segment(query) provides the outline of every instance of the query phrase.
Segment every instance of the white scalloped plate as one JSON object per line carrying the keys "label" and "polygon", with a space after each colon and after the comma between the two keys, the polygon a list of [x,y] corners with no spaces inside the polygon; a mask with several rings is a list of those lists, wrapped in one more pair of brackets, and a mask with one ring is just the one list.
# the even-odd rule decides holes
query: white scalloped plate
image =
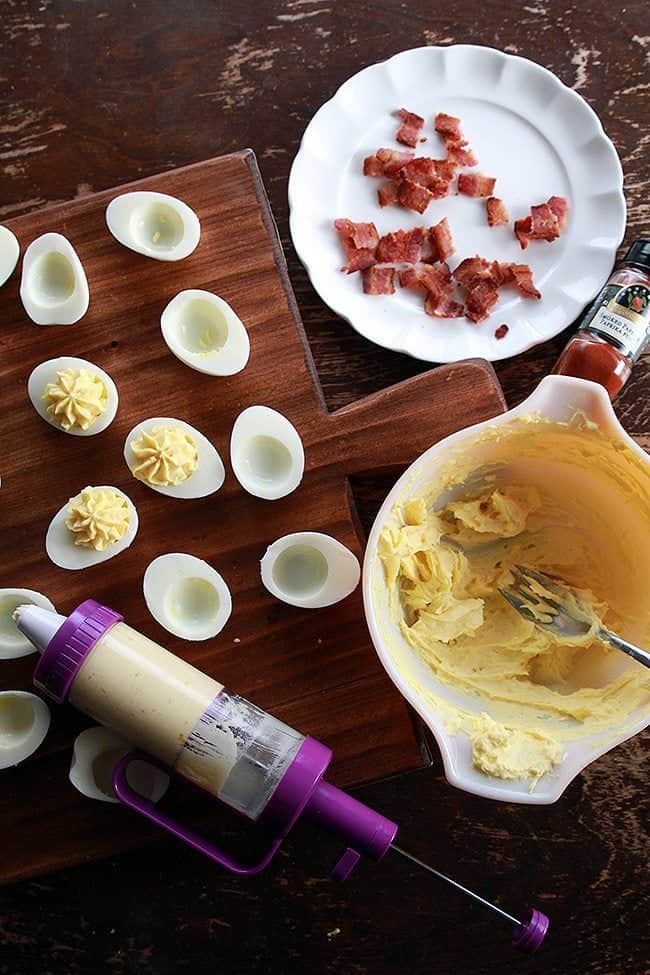
{"label": "white scalloped plate", "polygon": [[[533,62],[486,47],[459,45],[411,49],[359,72],[341,86],[332,99],[322,106],[306,129],[289,177],[290,227],[294,245],[320,297],[368,340],[426,361],[447,362],[478,355],[492,361],[512,356],[552,337],[570,325],[606,280],[625,230],[626,212],[621,165],[615,150],[590,105],[546,69]],[[447,215],[457,248],[449,266],[477,253],[492,259],[530,263],[542,300],[527,300],[505,289],[489,319],[477,326],[465,319],[441,320],[426,316],[420,295],[399,287],[393,296],[364,296],[359,274],[340,273],[344,257],[332,223],[336,217],[375,222],[380,234],[434,223]],[[415,153],[442,157],[444,148],[433,130],[432,117],[440,110],[460,117],[467,140],[479,156],[479,170],[497,177],[495,194],[505,200],[512,220],[528,213],[530,205],[545,201],[551,195],[565,195],[572,205],[567,229],[555,243],[534,242],[522,252],[510,226],[490,229],[487,225],[484,200],[455,196],[433,201],[423,215],[393,207],[379,208],[376,191],[382,180],[362,176],[362,159],[382,146],[399,147],[394,138],[398,123],[392,113],[401,106],[424,116],[426,140]],[[506,322],[510,329],[504,340],[494,338],[495,327]]]}

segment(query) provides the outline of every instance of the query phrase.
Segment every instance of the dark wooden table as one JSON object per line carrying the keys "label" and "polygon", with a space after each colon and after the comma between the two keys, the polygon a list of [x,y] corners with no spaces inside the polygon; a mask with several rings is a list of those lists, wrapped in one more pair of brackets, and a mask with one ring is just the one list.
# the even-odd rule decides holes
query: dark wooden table
{"label": "dark wooden table", "polygon": [[[646,3],[491,0],[455,5],[450,15],[428,2],[305,0],[212,3],[206,0],[0,0],[0,219],[244,146],[255,148],[287,254],[291,278],[331,409],[420,371],[423,364],[373,347],[330,313],[311,288],[289,242],[286,188],[289,167],[305,125],[321,103],[358,68],[421,44],[484,43],[543,62],[592,103],[617,147],[625,168],[629,218],[627,241],[648,232],[650,52]],[[166,844],[0,891],[0,974],[98,973],[143,975],[220,970],[236,973],[339,973],[343,975],[520,971],[588,975],[643,975],[650,970],[648,924],[648,736],[642,735],[611,752],[581,775],[552,807],[499,806],[450,789],[436,757],[432,768],[358,790],[360,798],[401,823],[403,845],[516,912],[530,900],[551,915],[554,929],[542,952],[530,961],[511,954],[507,928],[399,861],[364,867],[344,886],[325,879],[335,851],[322,838],[301,827],[265,876],[244,883],[222,874],[178,845]],[[511,406],[523,398],[550,367],[564,340],[560,338],[496,368]],[[649,374],[647,362],[640,362],[617,408],[627,428],[645,447],[650,443]],[[387,485],[376,482],[354,484],[363,519],[368,526]],[[0,836],[0,855],[12,837]]]}

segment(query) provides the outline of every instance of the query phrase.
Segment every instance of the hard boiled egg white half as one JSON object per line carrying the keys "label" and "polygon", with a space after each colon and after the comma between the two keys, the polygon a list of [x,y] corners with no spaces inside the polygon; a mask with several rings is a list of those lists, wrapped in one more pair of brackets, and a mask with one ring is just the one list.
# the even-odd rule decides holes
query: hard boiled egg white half
{"label": "hard boiled egg white half", "polygon": [[305,531],[286,535],[278,539],[270,545],[261,561],[261,577],[265,588],[277,598],[290,605],[303,608],[322,608],[340,601],[350,594],[357,586],[360,576],[360,566],[356,555],[339,541],[324,533]]}
{"label": "hard boiled egg white half", "polygon": [[0,659],[13,659],[35,653],[35,647],[18,629],[13,619],[13,613],[19,605],[30,604],[56,612],[54,605],[47,597],[38,592],[29,589],[13,588],[2,588],[0,592]]}
{"label": "hard boiled egg white half", "polygon": [[48,706],[40,697],[28,692],[16,690],[0,691],[0,769],[5,769],[19,764],[34,753],[46,737],[50,724],[50,712]]}
{"label": "hard boiled egg white half", "polygon": [[[112,423],[117,411],[119,400],[117,388],[111,377],[102,369],[90,361],[78,357],[64,356],[45,361],[35,367],[28,380],[28,395],[37,413],[48,423],[57,429],[74,436],[91,436],[102,432]],[[68,429],[62,425],[56,414],[48,411],[48,407],[53,405],[51,400],[45,398],[45,391],[49,384],[56,385],[59,373],[68,370],[85,370],[97,376],[102,382],[106,392],[105,409],[84,430],[76,424]],[[78,408],[84,411],[84,402],[79,402]]]}
{"label": "hard boiled egg white half", "polygon": [[145,571],[143,582],[143,591],[146,604],[154,619],[170,633],[183,639],[194,641],[206,640],[217,635],[223,628],[231,615],[232,603],[229,589],[223,577],[208,563],[194,556],[183,553],[169,553],[160,556],[152,561]]}
{"label": "hard boiled egg white half", "polygon": [[231,376],[243,370],[249,360],[250,344],[248,334],[242,322],[228,303],[216,294],[198,289],[181,291],[168,303],[161,316],[161,331],[167,346],[180,361],[199,372],[216,376]]}

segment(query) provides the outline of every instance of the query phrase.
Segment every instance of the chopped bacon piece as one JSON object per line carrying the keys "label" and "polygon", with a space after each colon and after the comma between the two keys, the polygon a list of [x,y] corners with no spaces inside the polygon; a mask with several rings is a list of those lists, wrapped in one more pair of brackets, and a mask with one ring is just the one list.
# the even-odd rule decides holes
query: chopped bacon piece
{"label": "chopped bacon piece", "polygon": [[367,176],[373,176],[380,177],[384,175],[384,165],[377,155],[371,155],[364,158],[363,167],[363,174]]}
{"label": "chopped bacon piece", "polygon": [[490,227],[500,226],[508,224],[510,220],[507,208],[501,199],[491,196],[486,200],[487,220]]}
{"label": "chopped bacon piece", "polygon": [[530,215],[515,221],[514,230],[522,249],[526,249],[531,240],[543,240],[551,242],[559,237],[562,230],[566,227],[569,207],[568,201],[562,197],[553,196],[545,203],[531,206]]}
{"label": "chopped bacon piece", "polygon": [[467,143],[451,138],[444,139],[447,152],[447,159],[453,166],[471,167],[478,164],[478,159]]}
{"label": "chopped bacon piece", "polygon": [[531,206],[531,224],[532,222],[531,236],[537,239],[542,239],[551,242],[559,236],[560,231],[558,218],[548,204],[544,203],[539,205]]}
{"label": "chopped bacon piece", "polygon": [[497,327],[494,333],[495,338],[499,340],[505,337],[509,331],[509,326],[504,323]]}
{"label": "chopped bacon piece", "polygon": [[464,306],[451,297],[446,295],[439,296],[433,293],[429,292],[425,299],[425,313],[433,317],[450,318],[461,317],[464,312]]}
{"label": "chopped bacon piece", "polygon": [[404,165],[400,172],[400,178],[404,179],[408,179],[423,186],[430,188],[436,185],[440,178],[437,167],[438,160],[427,157],[417,157]]}
{"label": "chopped bacon piece", "polygon": [[382,148],[377,151],[377,157],[383,166],[383,174],[388,178],[392,178],[396,177],[403,166],[413,158],[413,153],[405,150],[397,150]]}
{"label": "chopped bacon piece", "polygon": [[434,199],[434,194],[428,189],[408,179],[399,181],[398,188],[398,203],[405,208],[413,210],[421,214],[427,207],[432,199]]}
{"label": "chopped bacon piece", "polygon": [[383,267],[371,266],[362,270],[361,273],[364,293],[371,295],[389,295],[395,292],[394,279],[395,272],[393,267]]}
{"label": "chopped bacon piece", "polygon": [[514,231],[522,249],[525,250],[527,247],[530,239],[532,239],[531,235],[532,227],[532,220],[531,216],[527,216],[527,217],[516,220],[514,224]]}
{"label": "chopped bacon piece", "polygon": [[402,108],[396,113],[402,121],[396,135],[396,140],[401,143],[412,147],[416,146],[419,140],[421,130],[424,125],[424,119],[418,115]]}
{"label": "chopped bacon piece", "polygon": [[510,264],[509,267],[512,275],[512,279],[517,289],[524,297],[528,298],[541,299],[541,294],[535,286],[533,281],[531,268],[525,264]]}
{"label": "chopped bacon piece", "polygon": [[425,235],[424,228],[418,227],[410,231],[398,230],[385,235],[380,238],[375,254],[377,262],[384,263],[406,262],[414,264],[420,261]]}
{"label": "chopped bacon piece", "polygon": [[398,202],[398,184],[392,180],[382,184],[378,191],[378,198],[380,206],[383,207],[390,205],[396,205]]}
{"label": "chopped bacon piece", "polygon": [[436,131],[443,136],[448,135],[462,141],[463,137],[461,129],[461,119],[451,116],[445,113],[437,113],[434,120],[434,126]]}
{"label": "chopped bacon piece", "polygon": [[445,159],[438,159],[434,160],[436,168],[437,175],[443,179],[447,180],[449,182],[454,178],[458,164],[452,158],[447,158]]}
{"label": "chopped bacon piece", "polygon": [[492,195],[495,186],[496,178],[487,176],[479,172],[480,173],[460,173],[458,180],[458,193],[473,197],[488,197]]}
{"label": "chopped bacon piece", "polygon": [[446,261],[455,251],[455,247],[447,219],[446,217],[430,228],[428,232],[428,236],[431,249],[431,256],[429,260],[434,260]]}
{"label": "chopped bacon piece", "polygon": [[469,283],[466,290],[466,302],[465,313],[467,318],[474,323],[478,323],[487,318],[498,299],[498,291],[492,280],[482,280],[478,279]]}
{"label": "chopped bacon piece", "polygon": [[341,269],[349,273],[358,271],[370,266],[375,263],[375,250],[379,240],[379,236],[374,223],[356,223],[346,218],[334,220],[334,226],[338,233],[346,255],[346,265]]}
{"label": "chopped bacon piece", "polygon": [[495,279],[493,262],[477,255],[472,258],[467,258],[462,261],[454,271],[454,276],[459,283],[463,285],[468,285],[474,278],[483,279]]}
{"label": "chopped bacon piece", "polygon": [[[510,263],[501,263],[494,261],[492,267],[492,275],[496,280],[498,287],[509,284],[514,283],[514,276],[513,269],[514,265]],[[522,267],[526,267],[528,265],[519,265]]]}
{"label": "chopped bacon piece", "polygon": [[556,216],[558,220],[559,228],[560,232],[565,229],[568,217],[569,204],[565,197],[551,196],[547,202],[550,208]]}

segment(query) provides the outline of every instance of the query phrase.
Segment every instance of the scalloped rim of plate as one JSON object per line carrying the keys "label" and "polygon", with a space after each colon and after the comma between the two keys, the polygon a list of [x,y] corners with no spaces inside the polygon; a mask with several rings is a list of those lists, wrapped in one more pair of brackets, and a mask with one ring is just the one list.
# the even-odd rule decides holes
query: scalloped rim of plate
{"label": "scalloped rim of plate", "polygon": [[[325,304],[349,323],[360,335],[377,345],[412,357],[421,361],[438,363],[458,361],[468,355],[481,356],[493,362],[513,357],[551,339],[571,324],[597,292],[608,276],[625,233],[627,213],[623,185],[623,171],[619,157],[597,114],[585,100],[547,68],[532,60],[483,45],[458,44],[446,46],[434,45],[408,49],[364,68],[342,83],[330,99],[319,108],[305,129],[297,152],[292,163],[288,181],[289,223],[292,242],[313,286]],[[389,341],[377,338],[377,327],[368,327],[368,321],[351,315],[346,302],[337,295],[326,297],[328,289],[319,284],[319,271],[310,252],[308,235],[302,234],[296,214],[299,210],[297,182],[300,164],[307,154],[306,144],[313,128],[331,107],[343,98],[350,87],[358,84],[361,77],[368,78],[376,72],[390,70],[390,66],[425,51],[438,52],[436,56],[457,58],[482,52],[506,62],[512,61],[524,66],[526,70],[537,72],[560,96],[573,102],[573,106],[588,117],[594,130],[588,142],[599,141],[606,153],[607,163],[611,168],[615,184],[598,194],[615,194],[620,225],[615,232],[610,245],[593,249],[602,256],[601,285],[578,299],[572,299],[576,309],[575,315],[547,333],[534,335],[514,347],[502,344],[503,340],[496,340],[491,333],[487,338],[490,349],[465,350],[462,355],[441,356],[434,359],[418,350],[413,341]],[[408,339],[407,329],[400,332],[399,338]],[[534,331],[532,324],[528,331]]]}

